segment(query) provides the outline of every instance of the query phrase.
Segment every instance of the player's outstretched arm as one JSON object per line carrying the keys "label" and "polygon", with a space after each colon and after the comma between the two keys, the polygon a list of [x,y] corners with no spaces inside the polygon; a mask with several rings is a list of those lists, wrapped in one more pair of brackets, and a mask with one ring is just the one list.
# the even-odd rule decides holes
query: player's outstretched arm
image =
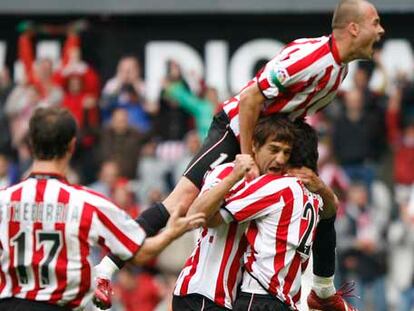
{"label": "player's outstretched arm", "polygon": [[223,202],[225,197],[233,186],[244,177],[244,176],[255,164],[253,159],[250,155],[244,154],[240,154],[236,156],[235,165],[231,173],[228,175],[218,183],[197,197],[190,207],[187,215],[191,215],[197,213],[203,213],[206,217],[207,220],[217,212],[220,208]]}
{"label": "player's outstretched arm", "polygon": [[129,261],[132,263],[138,265],[142,265],[155,257],[161,253],[171,242],[180,237],[185,233],[201,226],[205,223],[205,217],[203,213],[197,213],[183,217],[179,217],[179,213],[175,213],[171,215],[171,216],[167,224],[166,228],[155,236],[146,239],[143,245],[136,255]]}

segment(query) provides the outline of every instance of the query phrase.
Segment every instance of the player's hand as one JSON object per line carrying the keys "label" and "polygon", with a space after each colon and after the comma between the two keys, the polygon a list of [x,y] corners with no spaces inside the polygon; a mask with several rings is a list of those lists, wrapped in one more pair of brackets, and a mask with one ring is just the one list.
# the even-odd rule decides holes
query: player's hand
{"label": "player's hand", "polygon": [[245,175],[246,181],[250,181],[256,178],[260,175],[260,171],[256,163],[254,162],[252,166],[249,171],[247,171]]}
{"label": "player's hand", "polygon": [[232,173],[236,180],[239,180],[249,173],[256,164],[255,163],[252,156],[248,154],[237,154],[234,162],[235,164]]}
{"label": "player's hand", "polygon": [[183,235],[183,234],[196,228],[198,228],[204,225],[206,221],[204,213],[196,213],[189,216],[180,217],[178,212],[174,212],[171,216],[166,226],[166,230],[168,230],[171,235],[171,237],[175,239]]}
{"label": "player's hand", "polygon": [[306,187],[309,191],[317,193],[326,186],[323,182],[316,174],[313,170],[310,169],[305,167],[301,168],[289,169],[288,172],[289,175],[294,176],[301,180]]}

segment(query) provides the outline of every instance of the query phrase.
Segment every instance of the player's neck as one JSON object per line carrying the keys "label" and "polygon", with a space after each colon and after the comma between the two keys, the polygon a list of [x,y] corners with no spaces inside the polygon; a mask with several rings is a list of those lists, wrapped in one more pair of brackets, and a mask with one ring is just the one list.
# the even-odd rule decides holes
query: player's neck
{"label": "player's neck", "polygon": [[333,30],[333,34],[335,38],[335,41],[340,59],[341,59],[342,63],[348,63],[356,59],[356,57],[354,57],[353,47],[350,41],[344,33],[340,30]]}
{"label": "player's neck", "polygon": [[65,157],[61,159],[47,160],[43,160],[35,159],[32,166],[31,171],[34,172],[48,173],[52,174],[56,174],[64,176],[66,175],[68,167],[68,161]]}

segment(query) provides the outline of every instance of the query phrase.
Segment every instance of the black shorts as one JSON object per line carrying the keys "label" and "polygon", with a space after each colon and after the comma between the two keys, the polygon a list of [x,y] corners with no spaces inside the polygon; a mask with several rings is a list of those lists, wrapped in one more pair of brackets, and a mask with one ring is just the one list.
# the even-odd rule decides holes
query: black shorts
{"label": "black shorts", "polygon": [[240,153],[240,145],[229,125],[229,119],[223,110],[214,117],[207,136],[203,144],[198,152],[187,167],[183,175],[186,177],[200,189],[201,189],[203,178],[206,172],[220,164],[230,162],[234,160],[236,155]]}
{"label": "black shorts", "polygon": [[240,292],[236,299],[234,306],[233,311],[290,311],[290,308],[284,303],[275,297],[271,295],[265,294],[255,294]]}
{"label": "black shorts", "polygon": [[199,294],[190,294],[185,296],[178,296],[174,295],[172,303],[173,311],[230,311],[230,309],[223,307],[219,306],[209,299]]}
{"label": "black shorts", "polygon": [[47,303],[47,302],[36,301],[17,298],[11,298],[0,299],[0,310],[3,311],[60,311],[67,311],[71,310],[71,309]]}

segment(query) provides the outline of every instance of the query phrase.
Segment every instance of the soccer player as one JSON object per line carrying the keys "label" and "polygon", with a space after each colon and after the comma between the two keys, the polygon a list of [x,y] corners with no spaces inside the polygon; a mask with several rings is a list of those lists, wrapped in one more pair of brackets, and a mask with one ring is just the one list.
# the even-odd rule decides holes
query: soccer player
{"label": "soccer player", "polygon": [[91,290],[93,273],[89,257],[91,247],[99,245],[108,247],[112,252],[124,260],[140,264],[157,254],[171,241],[193,227],[202,224],[202,215],[180,218],[173,214],[165,231],[150,239],[142,247],[146,234],[142,226],[104,197],[84,187],[68,183],[64,176],[76,144],[76,121],[67,110],[59,108],[38,108],[30,120],[29,134],[34,160],[31,174],[23,181],[0,191],[0,284],[0,310],[26,311],[82,309],[92,296]]}
{"label": "soccer player", "polygon": [[[203,274],[214,272],[214,257],[221,258],[232,251],[230,247],[231,243],[228,238],[225,246],[220,248],[212,238],[219,240],[219,236],[210,234],[219,228],[230,226],[248,228],[246,233],[248,250],[244,255],[244,267],[243,280],[240,293],[234,305],[233,310],[297,310],[300,301],[301,283],[301,275],[307,265],[312,242],[320,214],[329,218],[336,211],[335,196],[312,171],[317,169],[317,137],[315,132],[308,124],[301,122],[297,146],[293,153],[298,155],[291,159],[291,165],[296,167],[304,165],[308,167],[294,170],[305,182],[308,188],[324,196],[324,202],[320,195],[310,192],[298,178],[281,174],[283,170],[274,169],[278,154],[274,150],[286,151],[290,152],[291,146],[283,137],[280,132],[268,131],[265,143],[261,145],[256,138],[260,136],[260,131],[255,130],[253,144],[254,160],[258,165],[261,176],[249,182],[243,179],[246,171],[255,166],[250,155],[237,155],[235,162],[218,166],[207,176],[200,195],[190,207],[189,214],[196,212],[205,212],[207,217],[212,216],[208,222],[209,226],[217,227],[204,231],[188,267],[184,268],[176,287],[185,280],[195,288],[204,288],[209,291],[212,284],[207,284],[198,278],[191,284],[193,277],[198,274],[200,269]],[[193,307],[197,297],[174,298],[173,302],[182,304],[175,310],[199,310]],[[223,271],[235,269],[233,260],[227,269],[220,266]],[[206,254],[211,258],[204,263]],[[306,157],[301,156],[300,149]]]}
{"label": "soccer player", "polygon": [[[214,118],[208,135],[200,151],[195,157],[172,192],[162,203],[158,203],[146,213],[155,215],[151,219],[156,219],[154,231],[161,228],[166,223],[169,213],[179,210],[183,215],[199,193],[204,175],[208,170],[221,163],[234,160],[236,153],[252,154],[252,134],[257,121],[264,116],[281,112],[288,113],[292,119],[304,117],[321,109],[332,101],[336,94],[339,86],[347,74],[347,63],[357,59],[372,59],[374,44],[379,41],[384,32],[376,9],[373,4],[365,0],[341,0],[333,14],[331,35],[314,38],[298,39],[285,46],[278,54],[265,65],[240,93],[225,102],[222,110]],[[335,304],[334,310],[345,310],[345,303],[336,295],[333,280],[335,257],[335,240],[334,217],[319,222],[313,247],[314,261],[314,290],[311,294],[312,306],[319,307],[326,303],[330,307]],[[248,179],[258,176],[258,169],[255,165],[247,174]],[[113,272],[123,265],[120,261],[113,257]]]}
{"label": "soccer player", "polygon": [[[246,249],[247,243],[244,236],[248,223],[233,222],[212,228],[205,228],[200,231],[200,236],[195,249],[188,260],[178,279],[174,293],[173,310],[200,310],[203,306],[209,310],[225,310],[232,309],[241,275],[241,257]],[[336,211],[336,203],[334,195],[311,170],[316,170],[317,146],[317,138],[315,133],[308,125],[301,121],[297,121],[295,128],[283,115],[273,115],[260,120],[255,130],[254,139],[255,160],[262,169],[261,173],[281,174],[288,160],[296,167],[304,165],[312,169],[303,169],[295,171],[308,185],[317,189],[323,196],[326,203],[325,216],[330,216]],[[254,164],[253,158],[249,155],[238,155],[234,163],[220,165],[208,174],[202,188],[201,193],[190,208],[189,215],[197,209],[211,216],[220,204],[222,198],[231,198],[247,186],[246,179],[237,182]],[[266,176],[260,182],[252,181],[250,189],[266,182]],[[263,206],[256,205],[258,213]],[[221,188],[215,186],[222,181]]]}
{"label": "soccer player", "polygon": [[[248,223],[240,224],[235,222],[211,228],[201,228],[196,247],[186,263],[176,283],[173,300],[173,311],[202,310],[203,305],[206,310],[225,310],[232,309],[234,301],[241,278],[241,270],[242,256],[246,250],[247,243],[244,234]],[[295,135],[295,128],[292,122],[288,120],[286,116],[274,115],[260,120],[255,130],[254,140],[261,156],[261,163],[266,160],[268,169],[276,174],[281,172],[285,167],[290,156]],[[201,197],[215,185],[216,181],[220,181],[228,176],[236,176],[237,180],[245,175],[246,170],[254,166],[254,159],[249,155],[238,155],[235,161],[227,164],[220,165],[209,174],[203,185],[200,196],[193,204],[198,205]],[[236,191],[232,189],[222,194],[229,196]],[[236,189],[243,187],[246,181],[242,181]],[[211,202],[204,201],[204,206],[210,207]],[[202,211],[208,214],[213,213],[206,209]],[[193,212],[191,207],[189,213]],[[265,158],[265,154],[270,155]]]}

